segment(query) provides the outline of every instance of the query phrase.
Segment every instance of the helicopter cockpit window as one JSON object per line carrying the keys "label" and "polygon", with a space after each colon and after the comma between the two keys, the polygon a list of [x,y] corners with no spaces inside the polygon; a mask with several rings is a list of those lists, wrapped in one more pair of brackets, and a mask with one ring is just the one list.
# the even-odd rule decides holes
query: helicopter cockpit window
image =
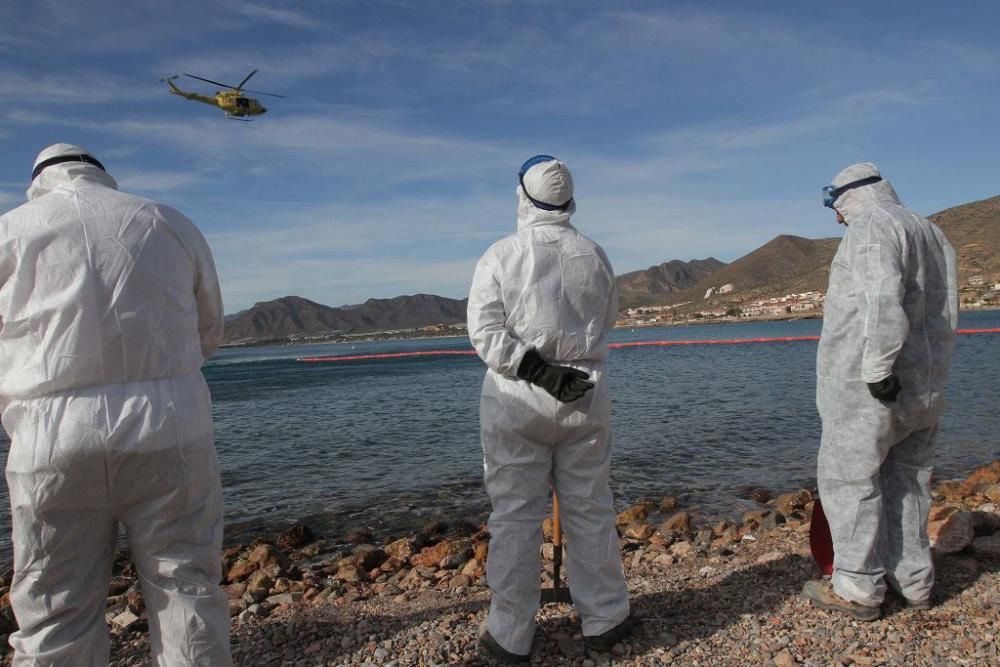
{"label": "helicopter cockpit window", "polygon": [[236,103],[237,107],[242,108],[249,108],[249,100],[246,98],[237,98]]}

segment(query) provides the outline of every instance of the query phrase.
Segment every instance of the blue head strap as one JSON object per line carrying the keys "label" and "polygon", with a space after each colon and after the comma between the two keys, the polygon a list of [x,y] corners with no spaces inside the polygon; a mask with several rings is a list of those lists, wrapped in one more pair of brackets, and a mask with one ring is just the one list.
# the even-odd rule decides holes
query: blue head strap
{"label": "blue head strap", "polygon": [[528,191],[523,180],[524,176],[530,168],[538,164],[550,161],[556,161],[555,157],[548,155],[541,154],[530,158],[523,163],[518,173],[519,181],[521,188],[525,195],[534,206],[542,210],[549,211],[566,211],[573,201],[572,197],[567,201],[560,205],[551,204],[535,199]]}
{"label": "blue head strap", "polygon": [[841,195],[850,190],[855,188],[877,183],[883,180],[880,176],[872,176],[837,187],[832,185],[823,187],[823,206],[830,208],[834,208],[834,204]]}

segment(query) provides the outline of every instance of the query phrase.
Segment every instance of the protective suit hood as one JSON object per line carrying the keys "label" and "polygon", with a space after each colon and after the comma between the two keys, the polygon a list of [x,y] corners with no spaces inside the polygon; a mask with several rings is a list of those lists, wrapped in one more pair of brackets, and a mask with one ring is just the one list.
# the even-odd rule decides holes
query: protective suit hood
{"label": "protective suit hood", "polygon": [[550,224],[555,225],[570,226],[570,219],[576,210],[575,201],[571,201],[566,209],[562,211],[547,211],[536,207],[528,198],[519,185],[517,191],[518,200],[517,217],[517,230],[521,231],[531,227]]}
{"label": "protective suit hood", "polygon": [[[32,201],[48,193],[61,186],[65,186],[75,182],[89,182],[118,190],[117,182],[103,169],[90,163],[73,161],[61,163],[47,167],[33,179],[26,193],[28,201]],[[46,160],[71,155],[84,155],[94,158],[93,154],[82,147],[70,144],[59,143],[48,146],[41,151],[34,162],[33,169]]]}
{"label": "protective suit hood", "polygon": [[[848,225],[855,221],[867,210],[875,206],[888,204],[898,206],[902,204],[889,181],[883,180],[876,183],[859,187],[849,190],[840,196],[833,205],[835,210],[842,215]],[[881,175],[877,166],[871,163],[859,163],[850,166],[841,171],[832,181],[832,185],[839,187],[867,178]]]}

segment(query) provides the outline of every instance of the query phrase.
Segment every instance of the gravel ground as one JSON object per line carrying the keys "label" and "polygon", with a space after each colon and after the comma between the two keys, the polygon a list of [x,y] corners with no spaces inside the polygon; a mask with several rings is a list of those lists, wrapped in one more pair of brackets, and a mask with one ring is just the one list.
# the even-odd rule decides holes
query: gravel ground
{"label": "gravel ground", "polygon": [[[636,630],[609,654],[588,654],[583,647],[579,620],[569,604],[549,604],[540,610],[532,665],[770,665],[1000,665],[1000,465],[999,461],[975,472],[966,480],[944,482],[937,487],[930,531],[935,548],[937,579],[931,611],[908,611],[896,597],[888,597],[881,620],[866,623],[816,609],[799,595],[805,581],[821,576],[808,551],[812,495],[805,490],[774,498],[736,523],[721,521],[709,526],[677,508],[676,498],[634,506],[619,515],[622,552],[634,613],[642,619]],[[359,532],[354,546],[329,544],[300,525],[270,541],[227,549],[225,589],[233,618],[231,642],[237,665],[355,666],[498,665],[479,653],[476,634],[489,606],[484,574],[488,536],[479,526],[434,524],[415,535],[381,546],[364,543],[371,538]],[[150,665],[146,614],[127,557],[122,556],[108,601],[108,619],[112,629],[112,666]],[[550,579],[552,546],[543,547],[542,580]],[[0,623],[10,615],[0,599]]]}
{"label": "gravel ground", "polygon": [[[707,527],[676,508],[676,498],[636,506],[619,515],[623,556],[634,611],[642,620],[636,631],[610,654],[588,654],[583,647],[579,620],[569,604],[549,605],[541,608],[532,665],[770,665],[1000,665],[997,640],[1000,627],[1000,466],[999,461],[975,472],[967,479],[938,485],[930,530],[936,549],[937,581],[931,611],[910,611],[890,594],[880,620],[866,623],[816,609],[799,595],[805,581],[821,576],[809,553],[808,540],[812,496],[807,490],[786,494],[745,515],[739,525],[723,521]],[[290,553],[287,584],[280,577],[267,594],[291,587],[304,591],[299,599],[268,597],[256,613],[248,610],[247,586],[230,584],[234,616],[232,644],[237,665],[332,665],[497,665],[479,652],[476,634],[490,602],[482,567],[487,555],[483,531],[446,535],[444,526],[432,526],[422,535],[379,548],[366,545],[327,559],[315,544]],[[114,665],[148,665],[146,634],[124,633],[116,637]],[[244,552],[231,554],[232,574],[245,574],[254,558]],[[550,544],[542,552],[551,560]]]}
{"label": "gravel ground", "polygon": [[[785,528],[758,540],[735,545],[730,555],[696,554],[672,566],[626,565],[634,610],[645,618],[637,632],[610,655],[587,655],[583,649],[579,620],[568,605],[551,605],[541,609],[532,664],[539,665],[797,665],[999,665],[997,635],[1000,630],[1000,561],[963,554],[941,556],[937,560],[936,606],[930,611],[908,613],[896,599],[887,602],[882,620],[866,623],[815,609],[798,595],[805,580],[819,576],[810,556],[805,528]],[[478,654],[476,632],[488,609],[489,589],[476,586],[460,592],[431,590],[401,597],[383,595],[355,601],[275,611],[270,617],[234,624],[232,641],[237,665],[328,665],[495,665]],[[117,647],[118,656],[138,650],[141,655],[115,660],[114,665],[147,665],[145,638]]]}

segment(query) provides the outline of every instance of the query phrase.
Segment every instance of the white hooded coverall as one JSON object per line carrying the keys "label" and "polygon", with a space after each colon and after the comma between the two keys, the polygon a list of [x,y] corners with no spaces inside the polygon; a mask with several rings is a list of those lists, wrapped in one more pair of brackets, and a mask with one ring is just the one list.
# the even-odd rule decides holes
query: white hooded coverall
{"label": "white hooded coverall", "polygon": [[[819,491],[831,530],[835,554],[833,588],[842,599],[877,607],[885,597],[885,577],[911,602],[928,600],[934,578],[927,529],[932,464],[936,426],[943,407],[943,393],[954,342],[958,310],[955,253],[939,228],[903,207],[890,184],[885,180],[846,191],[833,205],[849,225],[832,263],[817,361],[817,406],[823,425],[817,472]],[[894,402],[872,398],[866,385],[883,380],[894,373],[903,387]],[[874,164],[862,163],[843,170],[832,183],[837,187],[880,174]]]}
{"label": "white hooded coverall", "polygon": [[[531,649],[540,597],[539,551],[550,488],[557,490],[566,540],[567,574],[575,606],[582,619],[584,636],[599,635],[619,624],[629,615],[629,600],[621,562],[610,486],[610,402],[605,365],[607,332],[617,318],[615,276],[603,250],[569,224],[575,205],[564,211],[544,211],[532,205],[518,187],[518,232],[491,245],[476,266],[468,304],[468,324],[471,341],[488,368],[482,388],[480,410],[485,486],[493,506],[487,527],[491,536],[487,572],[492,598],[486,629],[509,652],[525,656]],[[595,387],[576,402],[562,403],[539,387],[515,377],[525,351],[535,347],[545,361],[586,371]],[[553,167],[548,163],[532,167],[524,181],[530,182],[531,171]]]}
{"label": "white hooded coverall", "polygon": [[[98,166],[74,161],[48,167],[31,182],[27,203],[0,218],[0,409],[11,442],[6,471],[12,507],[14,562],[11,603],[21,629],[10,636],[15,665],[103,666],[109,663],[109,640],[104,611],[120,522],[125,526],[148,614],[153,658],[157,665],[230,665],[228,604],[221,590],[222,493],[214,445],[210,394],[199,369],[221,340],[224,311],[214,263],[205,239],[189,220],[171,208],[117,191],[115,181]],[[43,151],[38,160],[87,152],[76,146],[57,144]]]}

